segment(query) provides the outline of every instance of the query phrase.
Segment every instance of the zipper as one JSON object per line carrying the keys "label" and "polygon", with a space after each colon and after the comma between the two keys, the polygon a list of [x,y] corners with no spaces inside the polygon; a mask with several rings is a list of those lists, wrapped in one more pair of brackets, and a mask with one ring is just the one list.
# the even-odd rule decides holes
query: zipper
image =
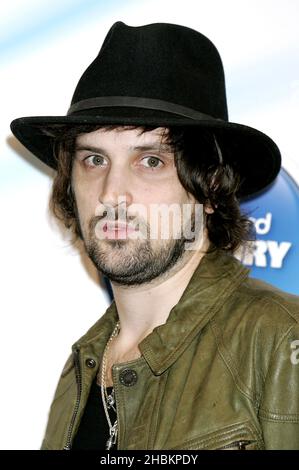
{"label": "zipper", "polygon": [[116,376],[115,365],[112,365],[112,378],[115,396],[115,400],[117,413],[116,412],[117,418],[117,429],[118,427],[117,435],[116,450],[120,450],[120,429],[119,410],[119,400],[117,391],[119,387],[114,385],[117,384],[117,380]]}
{"label": "zipper", "polygon": [[237,447],[238,450],[246,450],[246,447],[250,444],[256,441],[250,440],[240,440],[228,444],[220,448],[217,448],[217,450],[224,450],[233,447]]}
{"label": "zipper", "polygon": [[79,348],[78,348],[74,350],[74,358],[75,370],[77,386],[77,396],[74,410],[70,423],[67,435],[66,445],[64,446],[63,450],[70,450],[71,448],[71,441],[74,425],[79,409],[80,402],[82,391],[82,376],[81,372],[79,355],[80,351]]}

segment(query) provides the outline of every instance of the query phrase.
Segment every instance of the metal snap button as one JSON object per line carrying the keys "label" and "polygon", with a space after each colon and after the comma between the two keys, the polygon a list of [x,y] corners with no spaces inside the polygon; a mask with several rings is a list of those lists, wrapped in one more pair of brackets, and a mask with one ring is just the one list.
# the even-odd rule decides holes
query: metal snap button
{"label": "metal snap button", "polygon": [[86,358],[85,365],[89,368],[94,368],[96,365],[96,361],[94,359],[90,358],[88,358],[87,360]]}
{"label": "metal snap button", "polygon": [[135,385],[138,379],[138,376],[135,370],[131,369],[125,369],[121,371],[119,378],[121,383],[126,386],[129,387]]}

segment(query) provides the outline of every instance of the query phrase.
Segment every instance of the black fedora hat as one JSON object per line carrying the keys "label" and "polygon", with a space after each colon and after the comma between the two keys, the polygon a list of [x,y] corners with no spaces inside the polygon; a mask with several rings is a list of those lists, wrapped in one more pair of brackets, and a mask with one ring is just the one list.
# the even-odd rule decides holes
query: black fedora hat
{"label": "black fedora hat", "polygon": [[75,90],[69,110],[65,116],[46,116],[22,117],[12,121],[11,129],[16,138],[27,148],[41,160],[54,169],[56,164],[53,154],[53,139],[42,130],[54,125],[103,124],[166,126],[193,126],[196,132],[202,129],[211,130],[220,142],[224,157],[237,165],[243,181],[238,194],[241,197],[252,195],[268,187],[275,179],[280,169],[281,161],[280,152],[273,140],[263,133],[245,125],[229,122],[227,108],[224,72],[220,56],[216,48],[210,40],[200,33],[190,28],[174,24],[158,23],[135,27],[131,27],[121,22],[116,22],[110,29],[98,55],[82,75]]}

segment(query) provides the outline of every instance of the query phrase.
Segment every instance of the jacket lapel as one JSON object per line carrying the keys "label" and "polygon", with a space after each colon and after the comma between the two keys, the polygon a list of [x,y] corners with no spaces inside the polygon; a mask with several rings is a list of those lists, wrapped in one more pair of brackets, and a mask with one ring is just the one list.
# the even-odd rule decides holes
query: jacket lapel
{"label": "jacket lapel", "polygon": [[166,323],[154,329],[152,333],[143,340],[139,345],[141,351],[153,372],[157,375],[161,374],[175,362],[202,329],[238,287],[243,280],[247,277],[250,270],[242,265],[235,257],[220,250],[216,250],[203,256],[180,300],[170,313]]}

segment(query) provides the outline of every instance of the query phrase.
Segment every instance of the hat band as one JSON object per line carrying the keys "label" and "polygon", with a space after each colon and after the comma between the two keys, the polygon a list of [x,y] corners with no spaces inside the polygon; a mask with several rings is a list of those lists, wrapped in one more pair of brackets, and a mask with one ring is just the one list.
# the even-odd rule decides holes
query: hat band
{"label": "hat band", "polygon": [[118,96],[111,96],[107,97],[98,97],[82,100],[70,106],[67,115],[69,115],[78,111],[94,108],[111,107],[133,107],[163,111],[193,119],[200,120],[220,120],[222,119],[215,118],[207,114],[202,113],[190,108],[186,107],[162,100],[156,99],[136,97]]}

